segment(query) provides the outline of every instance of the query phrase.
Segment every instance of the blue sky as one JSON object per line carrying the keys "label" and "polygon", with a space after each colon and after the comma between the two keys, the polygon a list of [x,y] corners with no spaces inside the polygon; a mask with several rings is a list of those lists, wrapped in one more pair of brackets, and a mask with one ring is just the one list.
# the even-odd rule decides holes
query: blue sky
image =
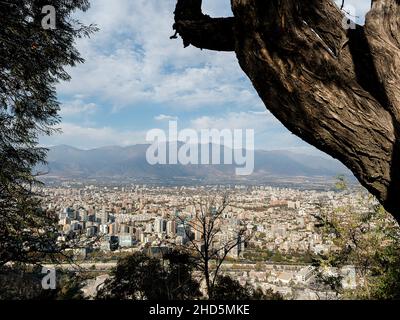
{"label": "blue sky", "polygon": [[[256,93],[247,77],[240,68],[234,53],[212,52],[191,47],[184,49],[181,40],[171,40],[175,0],[92,0],[92,7],[87,13],[77,15],[85,24],[96,23],[101,30],[89,39],[80,39],[76,45],[87,62],[70,70],[72,81],[59,84],[57,89],[62,106],[60,127],[63,133],[41,139],[41,144],[48,146],[64,144],[86,149],[110,145],[128,145],[145,142],[146,131],[155,128],[167,129],[170,119],[178,119],[179,129],[190,128],[199,130],[209,128],[254,129],[256,138],[255,145],[257,149],[283,149],[311,153],[318,153],[315,149],[293,135],[268,112]],[[203,0],[203,11],[213,16],[230,16],[230,0]],[[356,13],[361,19],[370,6],[370,0],[347,0],[347,4],[356,8]]]}

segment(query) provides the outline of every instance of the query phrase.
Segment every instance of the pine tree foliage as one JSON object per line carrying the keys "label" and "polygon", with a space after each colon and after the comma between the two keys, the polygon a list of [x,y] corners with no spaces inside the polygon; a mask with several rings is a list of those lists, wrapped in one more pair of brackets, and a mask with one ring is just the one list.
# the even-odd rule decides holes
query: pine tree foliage
{"label": "pine tree foliage", "polygon": [[[86,26],[71,17],[76,10],[86,11],[89,7],[89,2],[85,0],[1,0],[0,5],[0,266],[10,262],[36,262],[39,256],[54,251],[54,240],[55,220],[40,208],[40,198],[34,193],[35,187],[38,183],[37,176],[33,171],[36,165],[45,162],[46,149],[39,147],[38,143],[40,135],[49,135],[57,131],[56,126],[60,120],[59,114],[60,104],[57,98],[56,85],[61,81],[70,80],[66,67],[71,67],[84,62],[75,45],[76,38],[88,36],[97,29],[94,25]],[[44,28],[42,22],[48,12],[42,13],[44,7],[49,5],[55,7],[55,29]]]}

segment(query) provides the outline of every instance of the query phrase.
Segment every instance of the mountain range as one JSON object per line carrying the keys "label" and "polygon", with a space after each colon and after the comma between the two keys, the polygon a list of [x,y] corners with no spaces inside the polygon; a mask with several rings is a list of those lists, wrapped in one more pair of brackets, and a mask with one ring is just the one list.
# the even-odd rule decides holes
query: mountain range
{"label": "mountain range", "polygon": [[150,145],[141,144],[126,147],[114,146],[105,147],[88,150],[83,150],[69,146],[62,145],[49,148],[46,167],[37,167],[38,172],[47,172],[44,179],[117,179],[147,181],[187,181],[191,180],[207,182],[214,181],[255,180],[260,181],[270,177],[286,177],[290,178],[297,177],[324,177],[331,178],[340,174],[352,177],[351,172],[338,161],[328,158],[283,150],[273,151],[256,150],[254,154],[254,173],[249,176],[235,176],[235,169],[239,166],[233,165],[150,165],[146,159],[146,152]]}

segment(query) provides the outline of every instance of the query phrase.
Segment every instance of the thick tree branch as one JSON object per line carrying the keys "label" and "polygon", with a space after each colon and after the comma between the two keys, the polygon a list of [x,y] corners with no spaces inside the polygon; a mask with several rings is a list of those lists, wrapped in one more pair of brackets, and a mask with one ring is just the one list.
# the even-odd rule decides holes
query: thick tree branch
{"label": "thick tree branch", "polygon": [[[344,28],[345,17],[339,8],[330,0],[272,0],[268,1],[248,0],[231,0],[234,18],[230,20],[233,25],[234,48],[241,67],[249,77],[267,107],[289,130],[309,143],[343,162],[355,175],[364,186],[380,200],[387,210],[400,220],[400,197],[395,196],[400,190],[400,81],[400,0],[375,0],[364,27],[358,26],[354,29]],[[186,24],[179,32],[187,44],[193,44],[198,47],[219,50],[215,40],[226,37],[231,28],[223,27],[218,33],[217,23],[211,28],[206,26],[212,19],[201,14],[201,1],[197,0],[196,5],[203,18],[194,19],[198,24]],[[193,1],[179,0],[178,5],[189,4]]]}
{"label": "thick tree branch", "polygon": [[207,15],[203,15],[201,8],[202,0],[178,0],[174,14],[175,14],[175,23],[173,28],[177,33],[171,38],[175,38],[178,33],[182,37],[185,47],[192,45],[201,49],[206,49],[220,51],[235,51],[235,41],[233,29],[234,23],[234,18],[230,17],[226,18],[211,18]]}
{"label": "thick tree branch", "polygon": [[233,31],[233,18],[207,18],[207,17],[200,20],[180,20],[174,24],[174,28],[178,34],[182,37],[185,47],[192,45],[198,48],[220,51],[235,51],[235,43]]}

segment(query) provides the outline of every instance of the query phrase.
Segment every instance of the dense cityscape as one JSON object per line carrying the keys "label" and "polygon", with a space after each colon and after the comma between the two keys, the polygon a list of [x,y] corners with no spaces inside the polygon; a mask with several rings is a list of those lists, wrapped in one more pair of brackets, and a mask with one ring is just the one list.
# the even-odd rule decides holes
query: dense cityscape
{"label": "dense cityscape", "polygon": [[65,312],[83,317],[111,318],[124,311],[134,319],[189,319],[207,317],[237,319],[263,319],[275,313],[284,318],[319,316],[370,315],[381,301],[380,314],[392,315],[400,298],[400,140],[400,0],[255,1],[171,0],[98,1],[82,0],[0,0],[0,301],[4,314],[36,316],[43,320]]}
{"label": "dense cityscape", "polygon": [[[360,212],[368,212],[376,202],[361,190],[333,191],[300,190],[262,186],[256,187],[241,186],[157,187],[138,185],[115,187],[91,185],[79,188],[67,186],[47,188],[41,190],[45,197],[45,209],[58,215],[59,227],[59,243],[67,243],[79,240],[79,249],[73,249],[74,259],[79,260],[83,265],[101,269],[106,273],[114,264],[114,260],[121,255],[139,251],[145,251],[151,254],[156,254],[160,248],[188,246],[195,241],[201,242],[202,234],[193,223],[200,208],[195,204],[211,195],[227,195],[229,201],[221,217],[221,227],[216,242],[222,243],[227,238],[243,237],[244,241],[239,241],[229,253],[222,267],[222,272],[233,277],[243,284],[248,283],[263,290],[271,289],[290,299],[325,299],[335,294],[333,292],[321,291],[315,280],[316,272],[311,263],[311,256],[330,252],[336,249],[332,241],[323,237],[316,228],[316,219],[322,210],[329,211],[348,205]],[[343,288],[355,289],[358,282],[354,266],[347,266],[340,270]],[[104,278],[104,274],[95,279],[93,285]],[[87,292],[94,293],[89,284]],[[246,232],[239,233],[239,229]]]}

